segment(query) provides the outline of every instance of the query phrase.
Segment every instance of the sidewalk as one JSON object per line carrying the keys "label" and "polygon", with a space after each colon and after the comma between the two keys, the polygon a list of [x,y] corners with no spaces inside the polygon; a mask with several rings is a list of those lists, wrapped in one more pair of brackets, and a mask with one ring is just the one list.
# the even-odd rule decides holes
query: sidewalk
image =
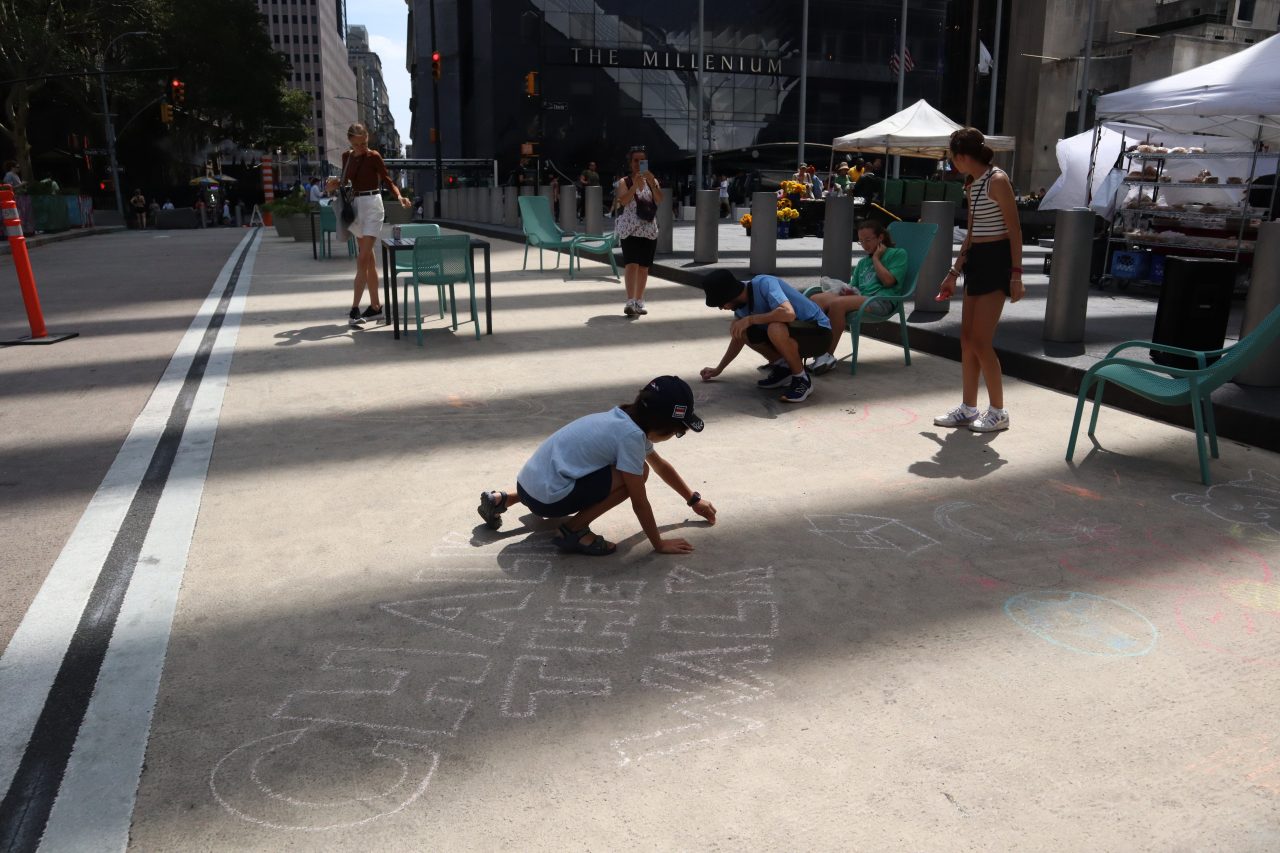
{"label": "sidewalk", "polygon": [[[1007,303],[995,340],[1005,374],[1074,395],[1085,371],[1118,343],[1151,339],[1158,297],[1156,289],[1127,291],[1091,289],[1085,342],[1076,345],[1046,342],[1042,335],[1049,278],[1041,270],[1048,251],[1038,246],[1024,246],[1024,281],[1028,295],[1018,303]],[[1228,383],[1213,394],[1219,436],[1280,451],[1280,388],[1246,387]],[[693,286],[708,270],[722,267],[747,276],[750,241],[742,227],[725,219],[718,230],[719,262],[711,265],[693,263],[693,224],[676,222],[672,255],[659,256],[651,270],[651,275]],[[946,314],[909,312],[911,348],[959,360],[960,307],[958,300]],[[802,289],[819,281],[822,240],[808,237],[778,241],[778,274]],[[1191,428],[1190,409],[1162,407],[1119,389],[1108,389],[1107,402],[1145,416]],[[485,224],[455,222],[442,224],[524,244],[520,230]],[[893,343],[901,339],[896,322],[864,325],[862,335]],[[1227,345],[1238,339],[1244,302],[1236,299],[1228,325]],[[855,245],[854,264],[863,255]],[[848,368],[847,356],[836,370]]]}

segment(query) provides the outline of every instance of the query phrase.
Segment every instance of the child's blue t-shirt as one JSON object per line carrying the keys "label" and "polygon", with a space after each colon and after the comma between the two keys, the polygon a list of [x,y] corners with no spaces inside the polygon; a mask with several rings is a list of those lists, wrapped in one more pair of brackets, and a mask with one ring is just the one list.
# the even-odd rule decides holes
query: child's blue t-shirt
{"label": "child's blue t-shirt", "polygon": [[830,329],[830,322],[821,308],[786,282],[774,276],[766,275],[757,275],[752,280],[749,288],[751,295],[750,301],[734,311],[735,316],[741,318],[757,314],[766,314],[789,301],[795,313],[797,322],[813,322],[823,328]]}
{"label": "child's blue t-shirt", "polygon": [[618,406],[609,411],[588,415],[567,424],[543,442],[519,472],[517,481],[530,496],[546,504],[552,504],[566,497],[572,490],[577,480],[601,468],[612,466],[625,473],[643,475],[646,456],[654,449],[645,434],[626,412]]}

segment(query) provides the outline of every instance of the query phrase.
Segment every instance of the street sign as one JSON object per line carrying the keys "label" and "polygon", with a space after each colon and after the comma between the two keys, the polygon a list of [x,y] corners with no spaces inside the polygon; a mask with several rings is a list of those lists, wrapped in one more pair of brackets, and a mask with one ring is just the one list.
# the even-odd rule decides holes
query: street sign
{"label": "street sign", "polygon": [[567,111],[569,107],[568,103],[563,101],[543,101],[543,109],[546,111],[552,111],[556,112],[563,111]]}

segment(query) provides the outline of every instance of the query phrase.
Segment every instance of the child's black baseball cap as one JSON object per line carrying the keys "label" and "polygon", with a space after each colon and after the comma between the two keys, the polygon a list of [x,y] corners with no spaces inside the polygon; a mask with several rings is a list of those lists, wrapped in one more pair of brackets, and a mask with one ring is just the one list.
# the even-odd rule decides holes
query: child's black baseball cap
{"label": "child's black baseball cap", "polygon": [[706,295],[706,303],[708,307],[720,308],[740,295],[746,286],[729,270],[717,269],[703,277],[702,285]]}
{"label": "child's black baseball cap", "polygon": [[677,376],[658,376],[642,389],[639,402],[646,410],[656,415],[668,417],[695,432],[702,432],[705,423],[693,413],[694,396],[690,386]]}

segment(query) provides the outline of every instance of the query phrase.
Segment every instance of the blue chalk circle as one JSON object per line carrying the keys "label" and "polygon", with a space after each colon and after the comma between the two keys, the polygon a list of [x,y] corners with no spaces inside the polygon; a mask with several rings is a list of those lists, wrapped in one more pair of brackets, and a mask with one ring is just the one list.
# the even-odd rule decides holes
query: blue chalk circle
{"label": "blue chalk circle", "polygon": [[1156,646],[1158,630],[1153,623],[1135,609],[1115,600],[1087,593],[1052,590],[1041,590],[1016,594],[1005,601],[1004,610],[1012,621],[1045,641],[1077,653],[1103,657],[1133,657],[1147,654]]}

